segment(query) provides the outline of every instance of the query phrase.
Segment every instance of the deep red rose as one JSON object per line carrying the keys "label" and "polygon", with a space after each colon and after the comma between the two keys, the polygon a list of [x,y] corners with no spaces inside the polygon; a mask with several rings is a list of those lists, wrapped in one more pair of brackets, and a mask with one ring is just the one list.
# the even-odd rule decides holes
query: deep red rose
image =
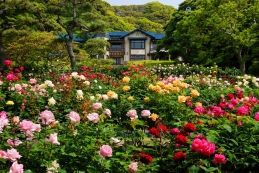
{"label": "deep red rose", "polygon": [[227,96],[229,100],[233,99],[234,98],[234,94],[230,93],[227,95]]}
{"label": "deep red rose", "polygon": [[242,99],[243,98],[243,94],[240,92],[238,93],[237,94],[237,98]]}
{"label": "deep red rose", "polygon": [[177,135],[175,138],[175,142],[181,144],[186,144],[188,140],[185,136],[181,135]]}
{"label": "deep red rose", "polygon": [[160,136],[160,133],[157,129],[157,128],[152,127],[149,131],[150,134],[155,136],[158,137]]}
{"label": "deep red rose", "polygon": [[194,124],[192,123],[187,123],[184,127],[184,131],[188,132],[192,132],[196,131],[196,128]]}
{"label": "deep red rose", "polygon": [[166,132],[167,131],[167,127],[163,124],[159,123],[157,126],[158,131],[162,132]]}
{"label": "deep red rose", "polygon": [[151,156],[148,154],[141,154],[141,156],[140,161],[145,164],[149,164],[152,163],[152,156]]}
{"label": "deep red rose", "polygon": [[181,161],[185,159],[186,157],[186,153],[185,153],[181,151],[180,152],[176,152],[173,157],[174,161]]}

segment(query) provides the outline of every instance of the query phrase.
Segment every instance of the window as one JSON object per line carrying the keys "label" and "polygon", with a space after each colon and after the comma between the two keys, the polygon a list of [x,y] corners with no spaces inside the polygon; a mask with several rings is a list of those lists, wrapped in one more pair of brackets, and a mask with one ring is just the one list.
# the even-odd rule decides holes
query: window
{"label": "window", "polygon": [[112,44],[111,46],[111,50],[114,51],[121,51],[122,49],[122,48],[121,44]]}
{"label": "window", "polygon": [[113,58],[115,61],[115,63],[113,64],[117,65],[121,65],[121,58]]}
{"label": "window", "polygon": [[131,49],[144,49],[145,47],[145,40],[131,40]]}
{"label": "window", "polygon": [[98,59],[104,59],[104,55],[98,55]]}
{"label": "window", "polygon": [[156,50],[157,45],[155,44],[157,43],[153,43],[151,50]]}
{"label": "window", "polygon": [[131,55],[131,59],[132,61],[137,60],[145,60],[145,55]]}

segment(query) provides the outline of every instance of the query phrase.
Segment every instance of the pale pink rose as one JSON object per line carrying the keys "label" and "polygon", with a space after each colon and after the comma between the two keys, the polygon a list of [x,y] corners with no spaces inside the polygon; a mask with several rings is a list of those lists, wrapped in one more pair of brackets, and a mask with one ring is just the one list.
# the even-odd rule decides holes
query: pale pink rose
{"label": "pale pink rose", "polygon": [[0,133],[4,132],[3,131],[3,129],[4,127],[9,125],[9,121],[6,115],[3,113],[4,114],[0,115]]}
{"label": "pale pink rose", "polygon": [[99,115],[96,113],[90,113],[92,114],[88,114],[87,119],[88,117],[88,120],[94,123],[97,123],[99,120]]}
{"label": "pale pink rose", "polygon": [[13,149],[7,150],[6,154],[6,158],[12,162],[18,161],[16,160],[19,159],[22,157],[16,149],[12,148]]}
{"label": "pale pink rose", "polygon": [[136,110],[129,110],[126,115],[129,117],[130,117],[131,120],[133,120],[137,118],[138,118],[138,116]]}
{"label": "pale pink rose", "polygon": [[15,162],[13,162],[12,167],[11,165],[9,173],[23,173],[23,164],[18,164],[17,161]]}
{"label": "pale pink rose", "polygon": [[50,123],[55,122],[55,118],[53,113],[50,111],[46,110],[40,113],[40,118],[38,118],[42,120],[42,124],[47,125],[52,124]]}
{"label": "pale pink rose", "polygon": [[255,115],[255,117],[254,117],[256,121],[259,121],[259,112],[256,112]]}
{"label": "pale pink rose", "polygon": [[129,170],[128,171],[132,173],[138,170],[138,163],[136,162],[134,162],[129,165]]}
{"label": "pale pink rose", "polygon": [[60,143],[58,141],[57,137],[57,133],[53,133],[55,134],[50,134],[50,135],[49,139],[46,139],[47,142],[51,142],[53,144],[60,145]]}
{"label": "pale pink rose", "polygon": [[34,84],[38,81],[34,78],[31,78],[29,82],[30,84]]}
{"label": "pale pink rose", "polygon": [[102,108],[102,103],[94,103],[92,106],[94,110],[97,110]]}
{"label": "pale pink rose", "polygon": [[2,83],[4,82],[0,80],[0,85],[4,84]]}
{"label": "pale pink rose", "polygon": [[6,159],[7,153],[5,151],[1,150],[0,151],[0,158],[2,158]]}
{"label": "pale pink rose", "polygon": [[31,121],[23,120],[24,121],[20,122],[19,127],[21,131],[25,133],[25,135],[31,137],[33,136],[33,132],[36,131],[36,132],[40,132],[41,128],[40,130],[40,124],[35,124]]}
{"label": "pale pink rose", "polygon": [[21,144],[22,142],[17,138],[15,139],[8,139],[7,142],[10,146],[17,146]]}
{"label": "pale pink rose", "polygon": [[148,110],[143,110],[142,109],[141,114],[143,117],[147,117],[150,118],[151,112]]}
{"label": "pale pink rose", "polygon": [[72,111],[68,114],[68,118],[69,117],[72,124],[75,124],[80,122],[80,117],[78,113],[73,111]]}
{"label": "pale pink rose", "polygon": [[103,112],[103,114],[109,116],[107,117],[111,117],[111,111],[109,109],[105,109]]}
{"label": "pale pink rose", "polygon": [[19,92],[20,91],[22,90],[22,86],[19,84],[15,84],[15,90]]}
{"label": "pale pink rose", "polygon": [[112,155],[112,148],[108,145],[103,145],[100,149],[99,154],[102,158],[111,157]]}

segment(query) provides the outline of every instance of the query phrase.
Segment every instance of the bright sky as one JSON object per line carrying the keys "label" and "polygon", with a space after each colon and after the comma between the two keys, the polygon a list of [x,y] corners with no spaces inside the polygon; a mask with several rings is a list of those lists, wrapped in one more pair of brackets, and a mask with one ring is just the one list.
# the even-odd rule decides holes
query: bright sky
{"label": "bright sky", "polygon": [[120,6],[121,5],[143,5],[149,2],[157,1],[165,5],[170,5],[176,7],[174,8],[178,8],[178,5],[183,2],[185,1],[183,0],[105,0],[111,5],[116,5]]}

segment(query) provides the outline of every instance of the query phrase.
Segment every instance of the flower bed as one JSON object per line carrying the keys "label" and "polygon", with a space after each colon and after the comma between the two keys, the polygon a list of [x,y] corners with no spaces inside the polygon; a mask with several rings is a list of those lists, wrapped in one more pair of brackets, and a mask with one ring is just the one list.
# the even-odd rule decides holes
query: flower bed
{"label": "flower bed", "polygon": [[109,68],[101,69],[104,74],[85,66],[77,72],[58,74],[50,70],[46,72],[43,78],[35,72],[25,75],[22,67],[14,68],[11,61],[6,61],[7,69],[1,74],[0,113],[0,171],[5,172],[34,172],[38,173],[45,172],[91,172],[96,173],[110,172],[114,173],[131,172],[169,172],[254,172],[258,171],[259,151],[258,143],[259,139],[259,93],[257,79],[248,75],[238,76],[231,74],[221,74],[216,67],[206,68],[195,66],[196,73],[190,72],[190,67],[185,65],[171,66],[157,66],[148,68],[141,64],[129,66],[127,70],[113,76]]}

